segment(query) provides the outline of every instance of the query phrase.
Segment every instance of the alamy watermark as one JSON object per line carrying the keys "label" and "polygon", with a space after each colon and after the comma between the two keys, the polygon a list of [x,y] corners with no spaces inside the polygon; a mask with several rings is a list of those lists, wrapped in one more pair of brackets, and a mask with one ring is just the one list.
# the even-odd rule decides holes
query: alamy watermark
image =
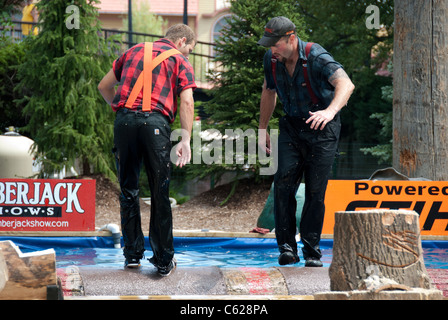
{"label": "alamy watermark", "polygon": [[[365,24],[367,29],[380,29],[380,8],[376,5],[368,5],[366,9],[365,13],[370,15],[366,19]],[[80,8],[76,5],[70,5],[66,7],[66,13],[71,15],[66,18],[65,22],[67,29],[80,29]]]}
{"label": "alamy watermark", "polygon": [[80,29],[80,11],[78,6],[74,5],[70,5],[66,7],[66,11],[65,12],[70,15],[66,18],[65,22],[67,29],[71,30],[72,29]]}
{"label": "alamy watermark", "polygon": [[[367,29],[380,29],[380,8],[376,5],[368,5],[366,9],[365,13],[370,15],[366,19],[365,24]],[[65,23],[67,28],[71,30],[72,29],[80,29],[80,8],[76,5],[70,5],[66,7],[66,13],[71,15],[66,18]]]}
{"label": "alamy watermark", "polygon": [[378,6],[374,5],[369,5],[366,9],[365,14],[370,14],[366,19],[365,24],[367,29],[371,30],[372,29],[380,29],[380,11]]}
{"label": "alamy watermark", "polygon": [[[278,148],[277,144],[278,138],[278,130],[272,128],[269,133],[271,143],[269,156],[258,144],[258,137],[262,136],[266,136],[267,130],[261,130],[248,129],[244,131],[241,129],[226,129],[223,135],[219,130],[214,129],[210,129],[202,131],[200,122],[196,122],[192,131],[192,155],[190,164],[205,164],[210,165],[215,164],[238,165],[242,165],[247,168],[257,163],[257,158],[260,165],[260,175],[273,175],[277,171],[278,157]],[[171,134],[170,141],[177,141],[182,135],[184,129],[174,129]],[[175,147],[173,147],[170,154],[171,163],[176,163],[177,157]],[[247,151],[246,148],[246,138],[247,140]]]}

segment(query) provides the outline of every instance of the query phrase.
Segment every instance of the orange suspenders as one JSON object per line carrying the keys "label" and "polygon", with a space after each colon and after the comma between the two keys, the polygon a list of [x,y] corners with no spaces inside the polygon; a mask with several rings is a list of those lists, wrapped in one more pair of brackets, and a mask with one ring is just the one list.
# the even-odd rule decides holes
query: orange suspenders
{"label": "orange suspenders", "polygon": [[152,73],[153,69],[157,66],[163,61],[173,55],[177,54],[181,54],[178,50],[172,49],[165,51],[158,55],[156,58],[152,59],[152,52],[153,44],[149,42],[145,42],[144,49],[144,57],[143,70],[139,76],[126,102],[125,107],[128,108],[132,108],[135,101],[139,93],[143,89],[142,111],[151,111],[151,101],[152,79]]}

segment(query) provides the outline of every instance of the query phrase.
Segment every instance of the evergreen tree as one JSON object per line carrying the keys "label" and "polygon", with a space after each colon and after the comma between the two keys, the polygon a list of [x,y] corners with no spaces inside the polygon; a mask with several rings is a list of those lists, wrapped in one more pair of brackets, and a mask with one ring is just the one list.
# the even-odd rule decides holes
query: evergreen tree
{"label": "evergreen tree", "polygon": [[43,169],[46,174],[61,170],[65,166],[70,169],[76,158],[82,161],[83,174],[91,173],[90,167],[93,166],[95,172],[103,173],[113,177],[114,160],[111,153],[113,137],[113,113],[101,97],[97,89],[98,82],[110,68],[115,55],[112,55],[113,45],[100,37],[100,27],[96,5],[100,1],[94,0],[48,0],[38,2],[40,32],[37,37],[28,39],[25,61],[19,69],[22,89],[26,88],[32,94],[23,98],[26,103],[24,112],[29,118],[29,122],[23,129],[29,132],[35,143],[35,148],[42,157]]}
{"label": "evergreen tree", "polygon": [[15,43],[6,37],[0,39],[0,134],[4,131],[6,127],[12,126],[17,127],[26,125],[25,118],[17,114],[23,109],[23,105],[15,103],[14,100],[20,96],[15,89],[18,83],[17,76],[17,71],[24,58],[24,47],[22,43]]}
{"label": "evergreen tree", "polygon": [[24,56],[24,47],[23,43],[14,41],[9,30],[14,27],[11,16],[17,12],[24,0],[0,0],[0,88],[0,135],[8,126],[19,127],[25,125],[25,118],[20,116],[23,105],[15,103],[14,100],[20,96],[15,89],[18,83],[17,72],[19,65],[23,62]]}
{"label": "evergreen tree", "polygon": [[[298,12],[295,0],[280,1],[260,0],[256,1],[248,0],[232,0],[230,9],[232,16],[228,21],[228,25],[222,29],[222,36],[217,40],[215,49],[216,55],[215,62],[217,67],[210,77],[215,86],[212,92],[212,100],[204,105],[204,111],[211,116],[206,123],[202,122],[202,130],[209,128],[217,129],[223,136],[226,129],[240,129],[244,132],[250,128],[258,134],[258,126],[261,91],[264,78],[263,63],[263,57],[267,49],[256,44],[263,35],[266,23],[272,18],[278,16],[285,16],[295,23],[299,37],[305,40],[303,21]],[[189,170],[193,175],[202,177],[213,174],[217,180],[224,172],[231,170],[237,173],[237,178],[242,173],[257,172],[260,166],[258,162],[248,168],[247,153],[243,164],[237,164],[238,159],[234,158],[231,164],[224,164],[224,154],[222,154],[222,164],[202,165],[196,165],[189,166]],[[270,129],[278,127],[278,116],[282,108],[276,108],[276,112],[271,121]],[[245,151],[249,149],[245,140]],[[192,156],[200,150],[195,149]],[[225,149],[225,141],[221,142]],[[204,143],[210,144],[210,141]]]}

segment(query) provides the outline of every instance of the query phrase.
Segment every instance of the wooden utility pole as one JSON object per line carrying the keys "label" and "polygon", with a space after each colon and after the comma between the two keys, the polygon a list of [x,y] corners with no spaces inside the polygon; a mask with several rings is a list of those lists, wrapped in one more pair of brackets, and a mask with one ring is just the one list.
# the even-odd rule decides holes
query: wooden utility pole
{"label": "wooden utility pole", "polygon": [[393,119],[393,165],[399,171],[411,177],[422,177],[433,180],[448,180],[448,0],[394,0],[395,17],[394,46],[394,86]]}

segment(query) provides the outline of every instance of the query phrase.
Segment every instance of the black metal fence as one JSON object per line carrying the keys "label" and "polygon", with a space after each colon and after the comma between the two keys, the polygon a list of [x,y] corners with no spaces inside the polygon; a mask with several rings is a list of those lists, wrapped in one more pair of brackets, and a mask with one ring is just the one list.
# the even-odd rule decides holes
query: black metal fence
{"label": "black metal fence", "polygon": [[[190,55],[190,62],[194,68],[196,81],[199,87],[205,88],[209,88],[210,86],[207,79],[208,72],[214,68],[214,43],[198,41],[194,50]],[[149,41],[152,42],[163,37],[164,36],[159,35],[135,32],[123,31],[120,30],[101,28],[101,34],[106,40],[114,35],[115,41],[121,42],[121,52],[138,43]],[[22,24],[30,24],[34,26],[38,25],[32,22],[12,21],[12,25],[0,26],[0,31],[4,32],[6,36],[10,37],[15,41],[21,41],[26,37],[22,32]],[[133,39],[130,42],[129,39]]]}
{"label": "black metal fence", "polygon": [[364,154],[361,149],[375,146],[375,144],[364,143],[356,142],[340,141],[338,148],[339,152],[339,156],[334,161],[332,179],[367,179],[377,170],[392,166],[392,163],[379,163],[378,158],[370,154]]}
{"label": "black metal fence", "polygon": [[[197,41],[194,51],[190,55],[189,60],[195,71],[195,79],[199,87],[210,87],[207,80],[207,73],[214,68],[213,55],[215,43]],[[138,43],[145,42],[152,42],[163,37],[162,35],[149,34],[145,33],[124,31],[112,29],[108,29],[102,28],[102,34],[105,39],[114,36],[118,38],[122,44],[123,51],[132,46]]]}

